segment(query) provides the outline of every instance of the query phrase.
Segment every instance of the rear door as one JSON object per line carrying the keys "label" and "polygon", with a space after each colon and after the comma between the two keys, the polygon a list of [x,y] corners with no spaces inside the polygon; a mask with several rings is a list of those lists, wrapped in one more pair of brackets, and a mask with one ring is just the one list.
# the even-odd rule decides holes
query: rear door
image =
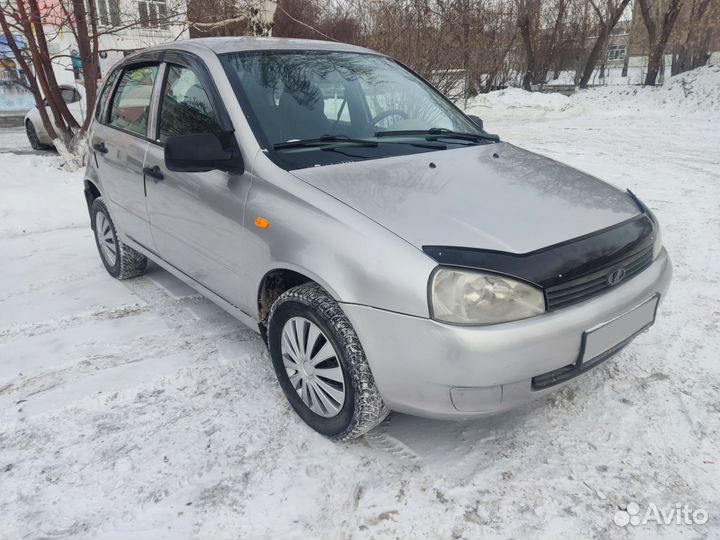
{"label": "rear door", "polygon": [[167,53],[155,132],[149,144],[145,161],[145,169],[157,172],[157,177],[147,176],[147,200],[149,217],[158,254],[169,263],[229,302],[238,306],[246,232],[243,226],[244,203],[250,187],[250,174],[233,174],[216,170],[196,173],[174,172],[167,169],[164,158],[164,143],[170,137],[195,133],[214,133],[228,144],[235,144],[231,123],[210,75],[201,60],[185,53]]}
{"label": "rear door", "polygon": [[159,63],[144,63],[124,67],[119,74],[103,118],[96,122],[91,135],[91,149],[97,162],[98,173],[106,194],[109,199],[110,212],[120,232],[148,249],[153,249],[153,245],[146,205],[143,164],[148,146],[147,136],[153,87],[158,74]]}

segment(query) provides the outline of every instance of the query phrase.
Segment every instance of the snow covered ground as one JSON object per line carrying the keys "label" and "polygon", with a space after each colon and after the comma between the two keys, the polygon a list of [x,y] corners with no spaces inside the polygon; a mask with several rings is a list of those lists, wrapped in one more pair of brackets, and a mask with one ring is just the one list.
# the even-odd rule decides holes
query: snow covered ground
{"label": "snow covered ground", "polygon": [[11,152],[22,153],[26,151],[31,151],[31,148],[23,127],[15,127],[11,128],[4,128],[0,129],[0,152]]}
{"label": "snow covered ground", "polygon": [[[265,348],[255,334],[155,266],[142,278],[119,283],[106,274],[95,251],[81,189],[81,175],[60,172],[56,157],[0,152],[0,538],[179,538],[306,539],[385,538],[572,538],[720,538],[720,129],[720,107],[661,105],[646,95],[609,98],[602,89],[570,98],[564,111],[546,103],[557,96],[519,96],[508,114],[478,108],[490,132],[634,190],[658,215],[675,268],[674,284],[659,311],[657,324],[615,358],[549,398],[516,411],[480,421],[452,423],[395,415],[368,436],[347,444],[333,444],[306,428],[292,413],[276,383]],[[616,525],[616,513],[634,501],[643,512],[652,503],[665,512],[679,503],[708,512],[705,525]]]}

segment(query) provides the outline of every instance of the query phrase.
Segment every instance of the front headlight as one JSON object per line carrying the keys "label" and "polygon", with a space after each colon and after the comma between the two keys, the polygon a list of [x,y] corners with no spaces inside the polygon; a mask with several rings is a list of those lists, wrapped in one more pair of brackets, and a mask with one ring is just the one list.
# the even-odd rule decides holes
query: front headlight
{"label": "front headlight", "polygon": [[523,319],[543,313],[546,308],[542,291],[528,284],[506,277],[474,271],[448,268],[438,268],[431,279],[431,309],[433,318],[440,321],[458,324],[491,324]]}

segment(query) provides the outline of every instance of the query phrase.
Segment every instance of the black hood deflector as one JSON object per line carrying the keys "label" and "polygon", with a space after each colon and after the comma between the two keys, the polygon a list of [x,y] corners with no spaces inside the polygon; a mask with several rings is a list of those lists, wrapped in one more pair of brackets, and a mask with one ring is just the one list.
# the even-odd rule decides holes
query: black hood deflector
{"label": "black hood deflector", "polygon": [[460,247],[436,246],[423,246],[423,251],[441,265],[480,270],[516,277],[546,289],[554,287],[603,270],[611,271],[621,266],[623,262],[652,250],[655,234],[655,226],[649,215],[645,213],[600,231],[524,254],[520,254]]}

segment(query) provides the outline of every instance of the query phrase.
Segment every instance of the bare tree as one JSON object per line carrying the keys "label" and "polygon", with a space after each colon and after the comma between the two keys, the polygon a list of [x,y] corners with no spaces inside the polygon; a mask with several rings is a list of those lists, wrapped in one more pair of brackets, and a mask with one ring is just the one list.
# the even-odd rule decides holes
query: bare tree
{"label": "bare tree", "polygon": [[587,88],[598,61],[606,46],[613,29],[617,24],[629,3],[629,0],[606,0],[602,2],[599,0],[587,0],[591,6],[596,18],[595,31],[595,40],[585,62],[579,84],[580,88]]}
{"label": "bare tree", "polygon": [[39,110],[42,122],[51,138],[56,139],[57,135],[43,103],[42,92],[39,86],[37,78],[33,74],[28,61],[25,56],[25,52],[20,47],[16,41],[10,25],[4,11],[0,9],[0,26],[6,38],[7,43],[13,54],[15,59],[20,66],[27,79],[29,88],[34,98],[36,105]]}
{"label": "bare tree", "polygon": [[660,69],[664,64],[664,57],[665,49],[678,16],[685,0],[668,0],[665,9],[661,10],[657,1],[647,0],[637,0],[639,8],[648,37],[648,67],[644,84],[655,86]]}
{"label": "bare tree", "polygon": [[[100,72],[99,64],[100,42],[102,37],[140,26],[165,26],[185,16],[184,5],[179,9],[167,9],[143,14],[139,10],[122,13],[116,9],[112,14],[113,21],[103,21],[94,1],[76,0],[63,0],[51,3],[40,3],[36,0],[8,0],[0,4],[0,24],[8,44],[26,76],[44,127],[69,167],[76,167],[82,164],[85,152],[84,135],[91,120],[91,115],[86,113],[82,126],[72,114],[65,102],[55,74],[55,65],[63,57],[74,56],[66,52],[53,53],[48,44],[62,33],[69,33],[77,46],[82,80],[85,90],[85,110],[90,112],[94,109]],[[26,48],[19,47],[14,35],[21,35]],[[131,8],[137,9],[137,4],[131,4]]]}
{"label": "bare tree", "polygon": [[[43,17],[36,0],[16,0],[15,4],[8,2],[0,10],[0,20],[5,36],[28,79],[38,109],[45,109],[45,98],[53,117],[51,122],[48,114],[41,115],[47,133],[63,147],[70,142],[74,129],[81,128],[70,112],[61,95],[55,75],[43,24]],[[24,38],[28,52],[19,50],[13,35],[13,30]]]}
{"label": "bare tree", "polygon": [[720,0],[691,0],[690,3],[686,2],[678,22],[682,36],[678,41],[673,52],[672,67],[672,74],[675,75],[701,66],[707,63],[710,55],[710,44],[714,33],[720,32]]}
{"label": "bare tree", "polygon": [[522,85],[525,90],[532,91],[532,84],[537,68],[537,63],[538,57],[536,53],[536,47],[537,35],[540,30],[540,0],[516,0],[518,14],[518,18],[517,22],[525,53],[526,68],[522,80]]}
{"label": "bare tree", "polygon": [[509,57],[517,42],[518,31],[514,4],[510,2],[505,2],[492,9],[480,9],[477,27],[473,27],[473,35],[476,40],[476,45],[472,57],[474,61],[470,75],[478,80],[477,89],[481,92],[487,92],[506,85],[513,75]]}
{"label": "bare tree", "polygon": [[573,40],[573,33],[566,20],[572,0],[515,0],[518,16],[518,29],[523,43],[526,64],[522,80],[523,89],[531,90],[533,84],[541,84],[546,82],[549,70],[559,71],[564,56],[568,45]]}
{"label": "bare tree", "polygon": [[273,25],[273,15],[275,11],[275,2],[260,0],[187,0],[187,15],[190,38],[201,37],[215,37],[233,35],[245,35],[264,36],[268,35]]}

